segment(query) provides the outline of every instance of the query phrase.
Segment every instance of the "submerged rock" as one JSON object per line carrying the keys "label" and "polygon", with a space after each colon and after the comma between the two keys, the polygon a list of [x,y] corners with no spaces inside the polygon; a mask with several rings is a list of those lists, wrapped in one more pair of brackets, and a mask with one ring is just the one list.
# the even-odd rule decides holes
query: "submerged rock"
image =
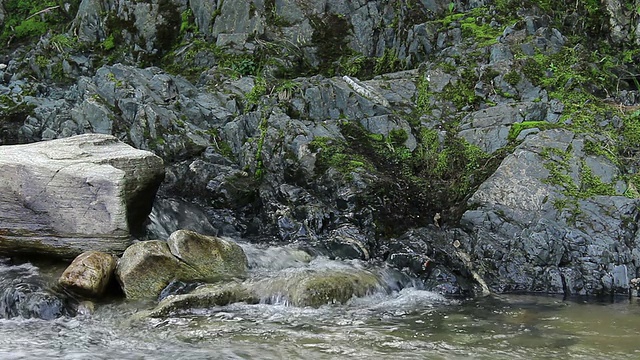
{"label": "submerged rock", "polygon": [[244,277],[247,270],[247,259],[241,247],[230,240],[202,235],[192,231],[178,230],[170,236],[168,242],[155,240],[140,242],[133,245],[125,251],[117,266],[116,274],[125,294],[128,299],[146,299],[157,298],[168,284],[175,280],[187,282],[202,281],[207,281],[211,282],[238,277]]}
{"label": "submerged rock", "polygon": [[0,318],[11,318],[15,317],[32,318],[38,318],[48,320],[67,315],[73,315],[74,311],[65,298],[60,296],[49,289],[44,281],[40,276],[36,267],[30,264],[24,264],[16,266],[0,265]]}
{"label": "submerged rock", "polygon": [[170,295],[161,301],[156,308],[150,311],[147,315],[153,317],[161,317],[182,312],[187,312],[194,309],[204,309],[216,306],[222,306],[237,302],[254,303],[258,303],[259,299],[244,283],[238,283],[234,282],[225,284],[205,284],[200,286],[188,294]]}
{"label": "submerged rock", "polygon": [[96,251],[88,251],[76,257],[70,265],[64,271],[59,280],[59,284],[73,293],[83,296],[95,298],[99,297],[105,293],[111,279],[116,266],[116,262],[113,256],[109,254]]}

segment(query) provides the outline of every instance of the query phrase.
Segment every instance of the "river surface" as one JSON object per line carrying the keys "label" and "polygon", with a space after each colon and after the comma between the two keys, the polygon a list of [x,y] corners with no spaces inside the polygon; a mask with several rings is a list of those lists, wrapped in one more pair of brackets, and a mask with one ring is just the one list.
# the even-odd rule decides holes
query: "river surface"
{"label": "river surface", "polygon": [[[243,303],[194,311],[185,315],[162,318],[141,318],[136,314],[150,306],[117,301],[97,305],[92,313],[49,320],[13,318],[0,320],[0,359],[307,359],[640,359],[640,300],[620,299],[616,302],[566,301],[561,298],[536,296],[496,296],[464,301],[446,299],[437,294],[420,289],[419,283],[403,279],[404,288],[377,292],[365,297],[351,299],[348,303],[327,305],[317,308],[288,306],[286,301],[248,305]],[[279,248],[261,249],[245,247],[257,276],[283,268],[310,266],[343,268],[347,266],[360,267],[367,265],[321,259],[300,261],[300,253]],[[384,269],[377,270],[388,275],[389,281],[397,284],[401,276]],[[46,275],[55,276],[56,270],[43,271]]]}

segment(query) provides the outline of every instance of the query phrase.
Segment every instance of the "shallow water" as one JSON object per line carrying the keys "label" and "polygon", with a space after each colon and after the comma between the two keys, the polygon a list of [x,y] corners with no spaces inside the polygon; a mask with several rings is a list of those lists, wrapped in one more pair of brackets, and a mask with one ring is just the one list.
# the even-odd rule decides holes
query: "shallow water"
{"label": "shallow water", "polygon": [[[286,301],[256,305],[238,304],[195,311],[191,314],[157,319],[136,317],[136,313],[150,306],[120,302],[98,305],[94,313],[46,321],[16,318],[0,321],[0,359],[296,359],[331,359],[354,358],[389,359],[604,359],[640,359],[640,301],[636,299],[605,303],[568,301],[553,297],[511,296],[490,297],[466,301],[454,301],[428,291],[420,290],[420,284],[384,268],[370,268],[391,284],[401,284],[365,297],[352,299],[346,304],[325,305],[319,308],[286,306]],[[337,262],[322,258],[312,259],[295,249],[245,247],[252,266],[252,276],[258,278],[293,269],[359,269],[368,265],[356,262]],[[55,277],[56,270],[48,269],[45,275]]]}
{"label": "shallow water", "polygon": [[606,358],[627,359],[640,359],[640,304],[636,301],[607,304],[568,302],[556,298],[521,296],[483,299],[459,303],[448,301],[435,294],[415,289],[406,289],[390,295],[377,295],[352,301],[346,305],[325,306],[318,309],[289,307],[280,305],[253,305],[237,304],[211,309],[187,316],[159,319],[131,320],[136,310],[127,304],[115,304],[99,307],[93,315],[49,321],[16,319],[0,321],[0,359],[64,358],[69,359],[328,359],[360,357],[386,359],[553,359],[557,358],[600,359]]}

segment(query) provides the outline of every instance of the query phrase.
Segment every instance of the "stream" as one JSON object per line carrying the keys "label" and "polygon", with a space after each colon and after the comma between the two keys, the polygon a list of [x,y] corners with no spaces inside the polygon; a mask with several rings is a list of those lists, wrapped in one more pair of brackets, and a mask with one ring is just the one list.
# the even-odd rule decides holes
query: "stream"
{"label": "stream", "polygon": [[[260,247],[242,244],[250,260],[252,278],[262,279],[274,273],[291,273],[293,269],[364,269],[378,274],[387,285],[367,296],[352,299],[345,304],[328,304],[318,308],[290,306],[286,299],[266,298],[259,304],[250,305],[241,303],[205,309],[197,309],[184,314],[160,318],[140,317],[138,313],[154,304],[131,303],[120,300],[95,305],[95,311],[71,317],[65,316],[52,320],[28,319],[18,317],[0,320],[0,359],[333,359],[342,358],[413,359],[551,359],[559,358],[598,359],[640,359],[640,301],[624,299],[614,302],[565,301],[561,298],[538,296],[495,296],[463,301],[447,299],[435,293],[422,290],[419,282],[388,268],[352,261],[336,261],[321,257],[311,258],[298,250],[285,247]],[[6,279],[16,269],[53,280],[62,268],[2,264],[1,269]]]}

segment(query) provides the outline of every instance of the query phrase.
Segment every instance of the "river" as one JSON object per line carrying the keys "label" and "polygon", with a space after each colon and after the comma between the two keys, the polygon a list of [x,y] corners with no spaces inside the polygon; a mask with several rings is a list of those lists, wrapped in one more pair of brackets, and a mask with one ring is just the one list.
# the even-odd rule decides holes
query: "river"
{"label": "river", "polygon": [[[634,359],[640,358],[640,302],[637,298],[600,302],[542,296],[494,296],[464,301],[447,299],[435,293],[420,289],[419,282],[408,280],[390,270],[379,268],[378,272],[386,274],[389,282],[402,284],[404,288],[389,286],[387,290],[352,299],[348,303],[327,305],[318,308],[289,306],[286,301],[270,301],[252,305],[241,303],[194,311],[187,314],[162,318],[141,318],[136,314],[149,305],[130,303],[118,300],[96,305],[94,312],[50,320],[14,318],[0,320],[0,359],[338,359],[357,358],[380,359]],[[253,277],[259,277],[278,268],[368,266],[360,263],[335,261],[322,258],[300,263],[299,252],[278,248],[258,248],[244,245],[253,267]],[[44,275],[53,278],[60,269],[41,269]]]}

